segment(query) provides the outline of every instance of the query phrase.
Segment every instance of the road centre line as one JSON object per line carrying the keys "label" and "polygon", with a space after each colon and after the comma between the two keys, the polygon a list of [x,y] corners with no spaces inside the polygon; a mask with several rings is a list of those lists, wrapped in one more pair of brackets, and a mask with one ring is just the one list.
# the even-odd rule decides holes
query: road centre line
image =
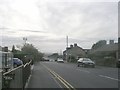
{"label": "road centre line", "polygon": [[[55,77],[51,74],[50,74],[52,78],[61,89],[62,87],[58,82]],[[42,66],[46,68],[43,64],[40,63]],[[48,74],[50,71],[47,70]]]}
{"label": "road centre line", "polygon": [[59,76],[59,78],[72,88],[75,88],[71,85],[65,80],[63,78],[53,71],[57,76]]}
{"label": "road centre line", "polygon": [[55,73],[56,72],[54,72],[47,67],[48,66],[42,65],[52,74],[64,85],[65,85],[66,88],[69,88],[69,86],[68,86],[59,78],[58,77]]}
{"label": "road centre line", "polygon": [[[60,78],[56,78],[60,80],[59,81],[63,83],[65,86],[65,87],[69,88]],[[53,73],[53,72],[51,73],[55,75],[54,76],[58,77]]]}
{"label": "road centre line", "polygon": [[[62,87],[53,75],[50,73],[50,75],[52,78],[61,89]],[[49,73],[51,71],[48,71],[47,67],[44,65],[40,63],[43,67],[47,69],[46,71]]]}
{"label": "road centre line", "polygon": [[59,86],[61,89],[62,87],[54,77],[54,76],[50,74],[51,76],[54,80]]}
{"label": "road centre line", "polygon": [[[55,78],[59,79],[59,82],[60,80],[63,84],[65,82],[61,81],[55,73],[47,67],[45,67],[51,74],[55,76]],[[64,85],[68,88],[69,88],[66,84]]]}
{"label": "road centre line", "polygon": [[88,71],[79,69],[75,69],[77,70],[88,73],[91,73]]}
{"label": "road centre line", "polygon": [[77,90],[75,88],[64,79],[59,75],[55,72],[46,66],[42,64],[54,77],[55,75],[55,79],[56,77],[67,89],[72,90]]}
{"label": "road centre line", "polygon": [[119,80],[108,76],[100,75],[98,76],[102,77],[114,80],[119,81]]}

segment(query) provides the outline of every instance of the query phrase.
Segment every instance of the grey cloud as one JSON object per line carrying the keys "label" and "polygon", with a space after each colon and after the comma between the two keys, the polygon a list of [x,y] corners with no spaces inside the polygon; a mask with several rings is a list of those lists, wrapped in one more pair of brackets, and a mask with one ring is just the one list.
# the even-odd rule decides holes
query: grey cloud
{"label": "grey cloud", "polygon": [[13,45],[23,45],[23,41],[22,38],[10,37],[12,36],[8,37],[10,36],[3,36],[4,35],[0,36],[1,37],[2,37],[2,46],[7,46],[11,48]]}
{"label": "grey cloud", "polygon": [[40,30],[42,31],[38,30],[27,30],[19,29],[20,31],[31,32],[42,33],[47,33],[47,32]]}
{"label": "grey cloud", "polygon": [[[116,31],[117,23],[117,3],[113,3],[107,2],[109,3],[78,3],[80,4],[76,3],[69,3],[68,5],[66,2],[64,6],[63,4],[65,3],[60,4],[62,3],[56,3],[58,4],[54,3],[52,5],[52,3],[47,6],[48,8],[48,12],[51,12],[51,15],[46,20],[48,26],[52,31],[53,32],[59,34],[59,33],[64,34],[71,32],[75,33],[74,31],[77,30],[76,33],[76,36],[79,30],[87,30],[92,32],[93,31],[97,33],[103,31],[106,33],[107,32],[114,32],[115,29]],[[79,26],[75,27],[68,26],[70,25],[69,22],[64,22],[64,21],[67,17],[68,16],[73,15],[71,14],[76,15],[76,14],[78,15],[82,15],[82,22],[81,20],[79,21],[83,23],[81,24],[80,22]],[[109,28],[111,28],[114,27],[114,30]],[[101,28],[102,26],[102,30],[100,30]],[[55,6],[53,5],[56,4]],[[105,28],[107,27],[108,29]],[[95,27],[97,28],[94,28]],[[92,33],[91,34],[92,36]]]}
{"label": "grey cloud", "polygon": [[[36,36],[34,35],[26,37],[28,38],[28,42],[32,43],[41,50],[50,52],[52,51],[56,51],[65,49],[66,45],[66,36],[64,39],[64,36],[68,35],[69,37],[69,44],[78,43],[78,45],[82,47],[83,48],[91,48],[92,44],[98,41],[98,40],[105,39],[107,40],[112,39],[116,39],[117,37],[118,32],[117,27],[117,19],[118,21],[117,14],[118,14],[117,9],[117,3],[109,2],[105,3],[107,2],[98,3],[92,2],[86,3],[72,2],[67,1],[67,2],[61,1],[63,2],[50,2],[39,8],[39,14],[38,21],[40,16],[41,20],[40,22],[42,23],[39,27],[43,28],[43,30],[35,29],[34,30],[30,28],[31,29],[21,29],[17,30],[18,33],[19,31],[27,33],[27,32],[36,33],[41,33],[44,35],[40,36]],[[5,7],[2,9],[0,9],[0,11],[3,15],[0,15],[0,18],[4,17],[5,19],[3,20],[8,20],[11,16],[13,14],[19,18],[25,19],[25,22],[30,23],[28,22],[32,22],[31,19],[22,13],[21,13],[15,9],[9,9]],[[18,44],[24,43],[21,37],[9,37],[5,36],[4,38],[3,36],[3,43],[7,45]],[[5,22],[4,24],[1,22],[0,21],[1,26],[7,25],[11,22],[12,18],[10,20]],[[52,37],[51,38],[48,34],[49,32],[57,36],[56,38]],[[8,16],[4,16],[5,12],[4,14],[4,9],[6,9],[5,13],[8,10],[10,10],[10,12],[8,12]],[[6,33],[15,33],[16,31],[12,32],[12,28],[11,30],[7,30],[6,28]],[[7,5],[11,8],[11,6]]]}
{"label": "grey cloud", "polygon": [[33,42],[45,43],[49,43],[53,44],[58,43],[64,43],[66,39],[64,38],[51,38],[48,36],[31,36],[27,37],[28,39],[28,41]]}
{"label": "grey cloud", "polygon": [[120,1],[118,4],[118,18],[119,16],[118,21],[118,37],[120,37]]}
{"label": "grey cloud", "polygon": [[37,33],[41,33],[46,34],[47,32],[46,31],[38,30],[34,30],[30,29],[32,30],[28,29],[30,30],[26,29],[17,29],[4,27],[0,27],[0,30],[3,32],[11,33],[15,33],[19,31],[26,32],[24,33],[29,32],[33,33],[33,32]]}

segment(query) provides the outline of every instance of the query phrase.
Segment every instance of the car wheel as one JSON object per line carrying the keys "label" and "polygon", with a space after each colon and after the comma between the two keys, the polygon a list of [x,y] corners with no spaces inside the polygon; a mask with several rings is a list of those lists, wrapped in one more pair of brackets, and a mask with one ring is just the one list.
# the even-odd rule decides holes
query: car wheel
{"label": "car wheel", "polygon": [[87,66],[83,63],[82,66],[85,67]]}
{"label": "car wheel", "polygon": [[92,65],[92,68],[95,68],[95,65]]}
{"label": "car wheel", "polygon": [[79,67],[81,65],[78,64],[77,66]]}

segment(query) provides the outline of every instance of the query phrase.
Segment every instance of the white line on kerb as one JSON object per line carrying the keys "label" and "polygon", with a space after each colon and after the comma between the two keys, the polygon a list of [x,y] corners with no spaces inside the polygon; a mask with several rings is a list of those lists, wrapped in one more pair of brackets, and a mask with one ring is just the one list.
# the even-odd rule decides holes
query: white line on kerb
{"label": "white line on kerb", "polygon": [[98,76],[102,77],[107,78],[118,81],[120,80],[107,76],[101,75]]}

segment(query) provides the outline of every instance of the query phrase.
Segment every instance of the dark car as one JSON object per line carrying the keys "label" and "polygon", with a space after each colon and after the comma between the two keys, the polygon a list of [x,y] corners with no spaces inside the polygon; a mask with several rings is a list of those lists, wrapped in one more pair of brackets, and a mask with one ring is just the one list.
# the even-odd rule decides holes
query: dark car
{"label": "dark car", "polygon": [[120,68],[120,60],[119,58],[116,64],[117,67]]}
{"label": "dark car", "polygon": [[16,67],[17,67],[23,64],[22,60],[21,60],[17,58],[13,58],[13,66]]}
{"label": "dark car", "polygon": [[94,63],[91,59],[87,58],[80,58],[77,63],[78,63],[78,68],[79,66],[88,67],[89,66],[94,68],[95,66],[95,61]]}

